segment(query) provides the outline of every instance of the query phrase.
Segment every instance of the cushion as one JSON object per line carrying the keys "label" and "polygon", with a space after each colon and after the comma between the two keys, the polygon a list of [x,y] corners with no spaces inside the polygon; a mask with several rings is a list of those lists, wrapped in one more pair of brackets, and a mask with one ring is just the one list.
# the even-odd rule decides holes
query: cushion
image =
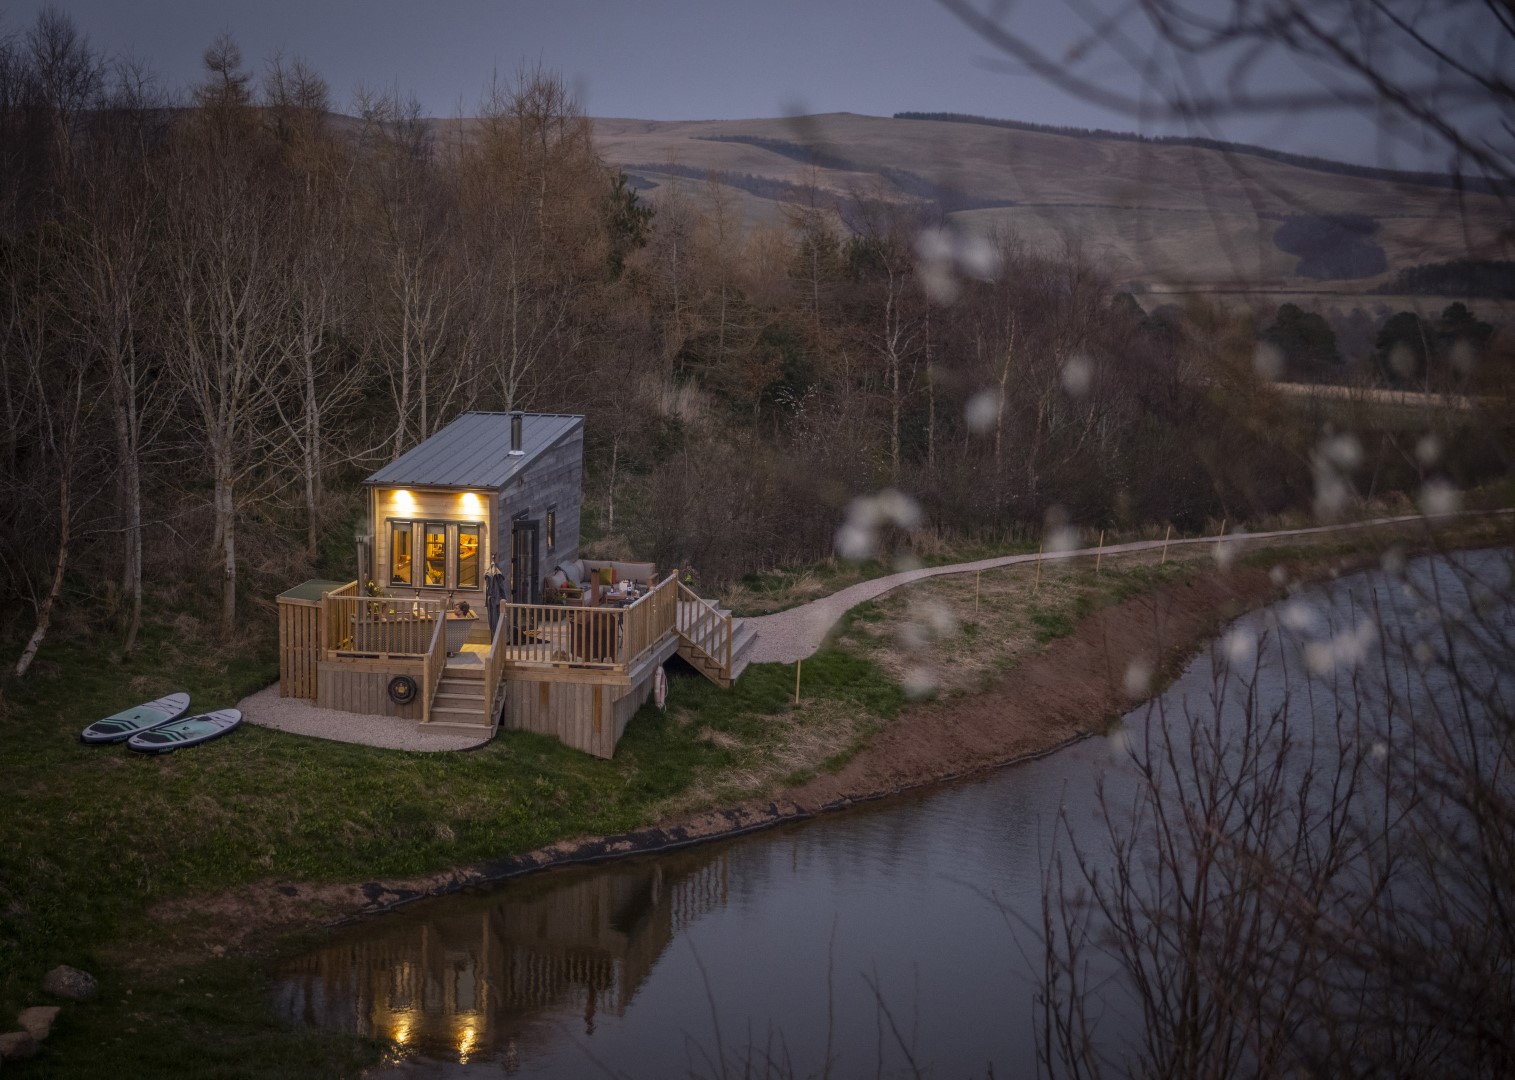
{"label": "cushion", "polygon": [[617,579],[614,564],[602,567],[598,571],[600,584],[605,586],[614,585]]}
{"label": "cushion", "polygon": [[648,562],[625,562],[617,561],[612,564],[616,571],[619,580],[631,580],[651,583],[656,576],[656,567],[654,563]]}
{"label": "cushion", "polygon": [[560,566],[554,570],[547,580],[547,584],[560,589],[570,584],[570,578]]}
{"label": "cushion", "polygon": [[575,582],[585,581],[585,568],[581,559],[577,559],[558,564],[557,569],[564,573],[568,581]]}

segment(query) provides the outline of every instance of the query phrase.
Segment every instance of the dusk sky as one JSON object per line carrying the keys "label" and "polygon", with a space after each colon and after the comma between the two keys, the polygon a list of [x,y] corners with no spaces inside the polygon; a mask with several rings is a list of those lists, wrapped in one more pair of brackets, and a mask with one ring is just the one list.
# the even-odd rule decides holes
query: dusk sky
{"label": "dusk sky", "polygon": [[[218,32],[230,32],[252,66],[278,51],[310,61],[329,80],[337,108],[346,108],[357,85],[413,92],[432,115],[472,114],[492,71],[508,75],[525,63],[558,70],[575,86],[590,115],[664,119],[728,119],[838,110],[885,116],[897,111],[954,111],[1055,124],[1168,132],[1075,100],[1033,77],[1004,71],[987,45],[931,0],[779,0],[743,4],[724,0],[659,0],[635,4],[605,0],[556,0],[550,4],[510,0],[241,0],[69,0],[53,5],[73,17],[98,49],[147,61],[170,88],[183,88],[198,79],[201,51]],[[1391,160],[1375,142],[1372,123],[1358,114],[1337,112],[1230,124],[1201,132],[1337,158],[1420,167],[1437,165],[1399,147]],[[1013,24],[1054,55],[1062,55],[1086,27],[1061,3],[1011,4]],[[25,29],[43,3],[0,3],[0,32]],[[1136,89],[1124,69],[1112,63],[1106,71],[1082,69],[1125,91]],[[1299,88],[1308,78],[1291,64],[1276,71],[1279,84]]]}

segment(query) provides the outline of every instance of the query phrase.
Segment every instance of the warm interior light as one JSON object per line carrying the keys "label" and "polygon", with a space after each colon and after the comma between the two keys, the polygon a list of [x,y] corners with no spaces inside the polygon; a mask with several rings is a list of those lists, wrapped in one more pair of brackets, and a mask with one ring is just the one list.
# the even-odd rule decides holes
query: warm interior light
{"label": "warm interior light", "polygon": [[410,1023],[408,1018],[402,1018],[397,1020],[391,1034],[392,1041],[400,1045],[405,1045],[408,1041],[410,1033]]}
{"label": "warm interior light", "polygon": [[474,493],[470,492],[461,495],[461,504],[465,512],[476,515],[480,512],[482,504],[478,495]]}
{"label": "warm interior light", "polygon": [[458,1048],[460,1063],[466,1064],[469,1056],[473,1051],[478,1040],[474,1026],[465,1026],[459,1038]]}

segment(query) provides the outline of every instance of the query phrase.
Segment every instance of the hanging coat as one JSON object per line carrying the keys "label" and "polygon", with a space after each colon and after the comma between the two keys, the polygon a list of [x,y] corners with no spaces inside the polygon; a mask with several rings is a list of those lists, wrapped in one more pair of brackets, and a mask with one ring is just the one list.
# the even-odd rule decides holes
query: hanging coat
{"label": "hanging coat", "polygon": [[493,637],[500,615],[499,605],[508,597],[508,578],[499,568],[497,564],[492,564],[486,572],[486,604],[491,635]]}

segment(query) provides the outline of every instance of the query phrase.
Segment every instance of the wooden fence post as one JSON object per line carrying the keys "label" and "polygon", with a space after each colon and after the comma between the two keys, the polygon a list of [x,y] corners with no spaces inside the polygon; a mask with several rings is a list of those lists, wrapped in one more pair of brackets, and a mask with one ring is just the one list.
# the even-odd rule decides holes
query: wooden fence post
{"label": "wooden fence post", "polygon": [[1039,588],[1039,582],[1041,574],[1041,564],[1043,544],[1039,544],[1036,566],[1035,580],[1033,587],[1033,597]]}
{"label": "wooden fence post", "polygon": [[1102,554],[1105,532],[1102,528],[1100,535],[1097,552],[1096,569],[1096,573],[1099,574],[1102,561]]}
{"label": "wooden fence post", "polygon": [[803,660],[797,660],[796,667],[794,699],[794,704],[798,705],[800,701],[801,677],[801,672]]}
{"label": "wooden fence post", "polygon": [[981,575],[981,571],[975,573],[975,613],[979,612],[980,601]]}
{"label": "wooden fence post", "polygon": [[1164,565],[1167,557],[1169,540],[1171,536],[1171,523],[1169,523],[1166,530],[1163,545],[1160,565]]}

